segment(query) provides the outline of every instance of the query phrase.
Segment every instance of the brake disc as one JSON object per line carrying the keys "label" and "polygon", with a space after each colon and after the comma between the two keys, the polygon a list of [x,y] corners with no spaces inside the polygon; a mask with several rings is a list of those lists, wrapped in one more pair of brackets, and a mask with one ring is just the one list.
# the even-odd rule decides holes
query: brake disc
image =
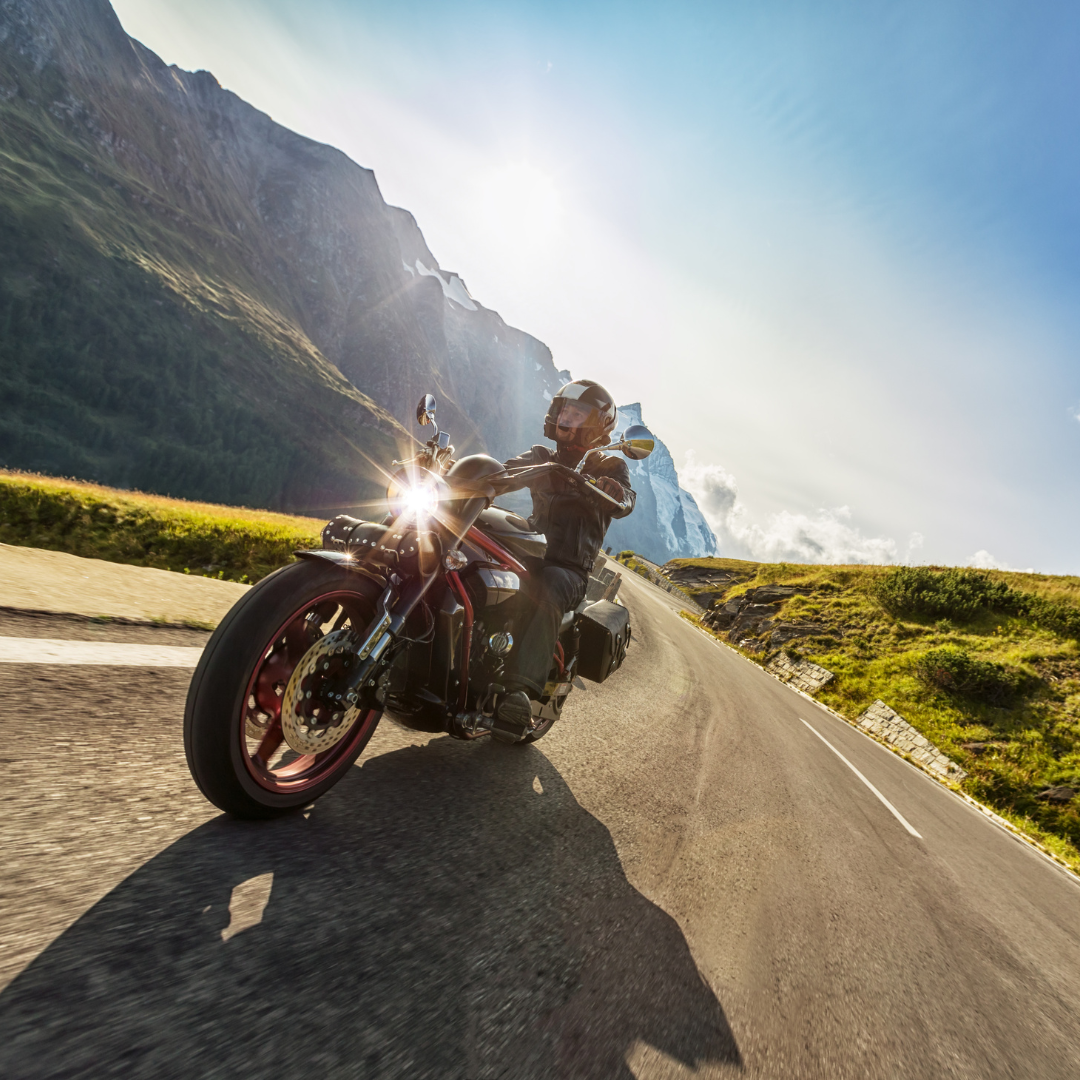
{"label": "brake disc", "polygon": [[281,726],[285,741],[296,752],[305,755],[317,754],[331,748],[345,736],[360,713],[360,707],[323,700],[322,695],[330,683],[339,681],[356,661],[355,651],[359,644],[358,636],[350,630],[340,630],[326,635],[304,654],[292,673],[282,698],[281,709]]}

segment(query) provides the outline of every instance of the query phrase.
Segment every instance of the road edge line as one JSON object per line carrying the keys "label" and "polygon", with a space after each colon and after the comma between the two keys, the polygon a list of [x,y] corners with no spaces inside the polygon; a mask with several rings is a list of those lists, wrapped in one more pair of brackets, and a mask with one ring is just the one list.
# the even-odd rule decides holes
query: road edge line
{"label": "road edge line", "polygon": [[22,616],[39,619],[64,619],[104,626],[111,624],[143,628],[192,630],[211,634],[218,624],[211,626],[208,622],[190,621],[160,621],[150,617],[134,616],[90,615],[84,613],[13,607],[9,605],[0,605],[0,616]]}
{"label": "road edge line", "polygon": [[846,757],[835,747],[815,728],[800,716],[798,719],[830,749],[864,784],[894,816],[905,828],[909,834],[919,839],[924,839],[899,811],[867,777]]}

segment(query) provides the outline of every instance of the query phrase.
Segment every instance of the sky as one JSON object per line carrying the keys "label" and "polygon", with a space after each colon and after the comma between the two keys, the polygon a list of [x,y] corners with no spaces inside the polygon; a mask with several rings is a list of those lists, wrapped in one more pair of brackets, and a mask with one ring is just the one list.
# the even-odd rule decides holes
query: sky
{"label": "sky", "polygon": [[222,84],[293,130],[338,147],[375,174],[386,201],[412,211],[441,267],[460,273],[476,300],[550,345],[557,367],[603,382],[621,402],[638,401],[713,526],[723,555],[803,561],[910,562],[1080,573],[1080,50],[1080,5],[989,0],[652,3],[395,0],[113,0],[124,28],[171,64],[212,71]]}

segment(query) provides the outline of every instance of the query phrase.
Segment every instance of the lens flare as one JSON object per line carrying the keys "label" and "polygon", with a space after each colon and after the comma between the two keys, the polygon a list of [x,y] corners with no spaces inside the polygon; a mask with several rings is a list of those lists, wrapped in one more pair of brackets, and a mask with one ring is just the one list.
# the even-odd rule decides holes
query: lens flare
{"label": "lens flare", "polygon": [[401,472],[392,477],[387,492],[387,500],[392,513],[402,517],[419,523],[436,515],[441,501],[447,493],[445,486],[439,479],[423,470]]}
{"label": "lens flare", "polygon": [[438,507],[440,499],[438,491],[434,485],[426,484],[417,484],[404,489],[399,496],[399,502],[403,514],[417,518],[430,516],[434,514]]}

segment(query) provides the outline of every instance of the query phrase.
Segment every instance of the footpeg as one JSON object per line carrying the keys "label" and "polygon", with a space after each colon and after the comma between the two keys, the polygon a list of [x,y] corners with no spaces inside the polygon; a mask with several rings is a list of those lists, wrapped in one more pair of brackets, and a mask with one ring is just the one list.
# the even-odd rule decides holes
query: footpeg
{"label": "footpeg", "polygon": [[452,736],[463,739],[473,739],[491,732],[492,718],[479,711],[458,713],[454,718],[452,728]]}

